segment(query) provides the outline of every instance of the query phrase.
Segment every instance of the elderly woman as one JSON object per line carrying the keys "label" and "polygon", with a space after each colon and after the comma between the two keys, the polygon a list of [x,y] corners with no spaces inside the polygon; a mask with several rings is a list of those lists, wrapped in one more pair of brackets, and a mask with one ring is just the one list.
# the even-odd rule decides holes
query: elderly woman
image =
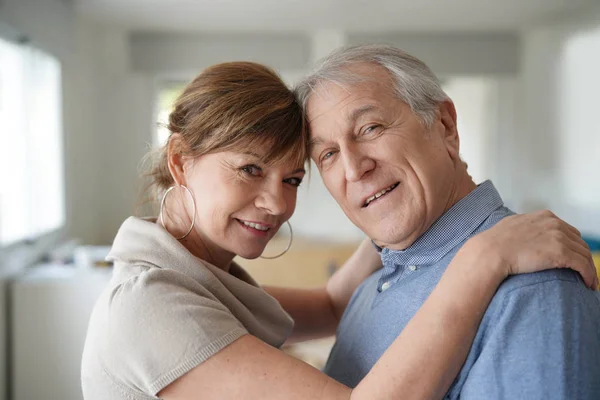
{"label": "elderly woman", "polygon": [[[308,365],[276,349],[289,339],[334,335],[339,317],[357,285],[381,265],[377,255],[367,239],[325,288],[306,291],[259,287],[253,279],[231,260],[237,255],[250,259],[259,257],[269,241],[294,212],[297,190],[304,177],[307,158],[307,135],[304,115],[295,98],[273,71],[259,64],[241,62],[216,65],[202,72],[181,94],[169,120],[170,137],[151,172],[160,200],[160,213],[157,219],[128,218],[119,230],[108,258],[115,262],[113,278],[98,301],[91,318],[82,363],[83,392],[86,399],[344,399],[419,398],[436,397],[450,385],[465,358],[481,317],[497,287],[508,275],[568,265],[581,272],[588,284],[595,284],[593,266],[577,230],[547,213],[511,217],[470,240],[460,251],[423,307],[367,376],[355,389],[345,387]],[[429,382],[427,393],[411,390],[411,381]],[[427,359],[428,370],[416,368]]]}

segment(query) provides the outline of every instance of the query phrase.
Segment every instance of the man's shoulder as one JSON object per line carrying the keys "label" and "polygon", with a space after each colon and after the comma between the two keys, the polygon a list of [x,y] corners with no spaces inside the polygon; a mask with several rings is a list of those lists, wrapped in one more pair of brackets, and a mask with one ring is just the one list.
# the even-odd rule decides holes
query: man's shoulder
{"label": "man's shoulder", "polygon": [[[600,355],[600,300],[598,294],[585,286],[576,272],[564,269],[512,276],[501,285],[484,317],[465,365],[450,393],[450,398],[476,399],[485,398],[495,399],[508,398],[552,398],[561,399],[578,398],[592,399],[591,393],[597,393],[600,370],[597,360]],[[581,382],[580,386],[570,383]]]}
{"label": "man's shoulder", "polygon": [[582,279],[578,273],[570,269],[563,268],[561,269],[551,269],[533,273],[514,275],[507,278],[500,286],[497,292],[496,296],[505,296],[516,295],[524,289],[538,287],[542,285],[549,286],[557,290],[565,290],[590,291],[585,285]]}
{"label": "man's shoulder", "polygon": [[[543,287],[546,290],[557,294],[562,293],[581,293],[586,300],[593,302],[600,302],[600,295],[596,292],[589,290],[585,285],[579,273],[567,268],[551,269],[534,273],[514,275],[506,279],[500,286],[490,306],[491,307],[497,306],[508,298],[522,296],[531,291],[535,295],[536,293],[541,296],[542,292],[536,290]],[[503,206],[492,212],[488,218],[482,224],[473,235],[479,233],[492,227],[504,218],[515,214],[513,211]]]}
{"label": "man's shoulder", "polygon": [[[600,353],[600,300],[598,293],[587,288],[577,273],[568,269],[553,269],[530,274],[515,275],[507,279],[498,289],[483,318],[471,351],[457,382],[453,388],[451,397],[480,398],[485,391],[487,398],[515,398],[506,394],[516,390],[543,391],[549,383],[540,377],[547,373],[559,377],[572,377],[572,368],[585,368],[586,380],[591,382],[598,376],[597,357]],[[572,351],[572,342],[589,349],[585,354]],[[492,373],[504,377],[501,383],[488,377]],[[556,360],[567,360],[568,367],[563,367]],[[543,375],[539,370],[540,365],[547,365]],[[553,383],[561,383],[559,378]]]}
{"label": "man's shoulder", "polygon": [[552,269],[534,273],[515,275],[508,278],[498,289],[486,313],[487,319],[505,318],[507,313],[528,313],[549,311],[544,315],[539,315],[541,320],[556,318],[560,319],[564,317],[556,308],[573,311],[577,310],[594,313],[593,318],[600,318],[600,296],[598,292],[593,291],[586,287],[582,279],[578,273],[569,269]]}

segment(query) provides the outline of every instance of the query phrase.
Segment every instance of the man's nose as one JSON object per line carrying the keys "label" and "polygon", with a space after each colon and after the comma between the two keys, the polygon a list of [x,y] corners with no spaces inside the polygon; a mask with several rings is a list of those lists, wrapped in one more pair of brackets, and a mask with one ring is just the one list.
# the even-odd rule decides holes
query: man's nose
{"label": "man's nose", "polygon": [[366,174],[375,167],[375,163],[373,159],[361,149],[359,144],[349,144],[340,149],[341,156],[345,171],[346,180],[350,182],[355,182],[360,180]]}

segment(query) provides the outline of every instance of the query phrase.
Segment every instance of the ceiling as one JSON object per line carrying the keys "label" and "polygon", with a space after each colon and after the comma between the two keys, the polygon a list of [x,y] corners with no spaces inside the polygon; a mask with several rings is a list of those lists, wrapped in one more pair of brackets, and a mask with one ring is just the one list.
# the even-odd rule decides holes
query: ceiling
{"label": "ceiling", "polygon": [[590,4],[598,0],[395,0],[69,0],[75,3],[77,12],[92,20],[122,26],[129,30],[146,31],[244,32],[313,32],[317,30],[335,30],[347,32],[424,31],[430,32],[451,31],[514,31],[526,28],[528,24],[564,13],[572,9]]}

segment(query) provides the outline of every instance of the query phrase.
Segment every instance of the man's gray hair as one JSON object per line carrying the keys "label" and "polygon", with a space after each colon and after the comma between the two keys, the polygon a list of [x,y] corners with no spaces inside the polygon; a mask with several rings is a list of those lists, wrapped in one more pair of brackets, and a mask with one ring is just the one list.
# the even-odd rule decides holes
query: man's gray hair
{"label": "man's gray hair", "polygon": [[348,67],[358,64],[376,64],[386,69],[393,76],[395,92],[399,99],[408,104],[413,112],[427,127],[433,123],[438,104],[450,99],[441,87],[439,79],[435,75],[422,61],[392,46],[384,45],[359,45],[338,49],[317,63],[312,73],[301,81],[294,90],[297,98],[305,110],[309,98],[322,83],[332,82],[342,86],[366,81],[370,78],[357,72],[352,72]]}

